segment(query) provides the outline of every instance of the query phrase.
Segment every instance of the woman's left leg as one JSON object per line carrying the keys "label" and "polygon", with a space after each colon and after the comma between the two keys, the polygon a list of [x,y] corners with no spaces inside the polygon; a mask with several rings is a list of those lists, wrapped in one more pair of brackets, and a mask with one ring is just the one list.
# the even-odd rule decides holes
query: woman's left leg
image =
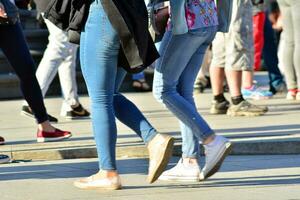
{"label": "woman's left leg", "polygon": [[20,80],[20,84],[23,95],[26,100],[33,111],[38,124],[37,142],[54,141],[60,140],[71,137],[71,133],[67,131],[63,131],[59,130],[52,126],[49,122],[48,117],[44,103],[41,90],[36,77],[35,72],[34,63],[29,51],[26,41],[19,23],[14,25],[2,26],[0,28],[0,46],[7,57],[10,63],[14,69]]}
{"label": "woman's left leg", "polygon": [[133,103],[120,93],[119,94],[119,89],[123,81],[126,74],[126,71],[122,68],[118,68],[117,74],[116,77],[115,89],[114,98],[114,106],[115,116],[124,124],[133,130],[134,130],[137,135],[142,138],[145,143],[147,143],[153,138],[154,138],[157,133],[157,131],[149,122],[144,116],[134,103]]}
{"label": "woman's left leg", "polygon": [[20,80],[21,89],[25,99],[33,110],[38,123],[44,122],[48,120],[46,109],[44,105],[42,94],[35,74],[35,65],[30,54],[23,34],[21,28],[20,23],[15,25],[1,26],[0,31],[1,36],[0,45],[4,53],[7,57],[10,63],[14,69]]}
{"label": "woman's left leg", "polygon": [[153,183],[161,174],[167,165],[172,153],[173,139],[169,135],[158,133],[155,128],[151,125],[138,108],[129,100],[124,96],[118,92],[120,86],[123,80],[126,73],[124,69],[118,67],[116,78],[114,100],[114,106],[115,116],[123,123],[135,131],[136,134],[141,137],[146,144],[149,154],[149,163],[148,182]]}

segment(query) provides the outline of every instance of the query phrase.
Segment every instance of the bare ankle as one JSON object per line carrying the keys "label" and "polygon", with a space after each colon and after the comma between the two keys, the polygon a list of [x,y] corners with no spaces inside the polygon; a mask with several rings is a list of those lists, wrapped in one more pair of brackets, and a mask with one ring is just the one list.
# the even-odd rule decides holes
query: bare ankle
{"label": "bare ankle", "polygon": [[186,163],[193,164],[191,165],[198,164],[198,162],[197,158],[183,158],[183,161]]}
{"label": "bare ankle", "polygon": [[115,170],[100,170],[98,174],[107,178],[113,178],[118,176],[118,172]]}
{"label": "bare ankle", "polygon": [[38,128],[40,131],[53,132],[55,131],[55,128],[51,125],[49,121],[44,121],[46,122],[43,122],[39,124],[38,123]]}

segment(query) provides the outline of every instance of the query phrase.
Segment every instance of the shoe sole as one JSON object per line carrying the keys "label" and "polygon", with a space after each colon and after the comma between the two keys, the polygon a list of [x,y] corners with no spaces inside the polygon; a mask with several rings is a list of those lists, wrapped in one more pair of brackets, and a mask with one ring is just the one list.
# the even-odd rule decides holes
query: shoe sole
{"label": "shoe sole", "polygon": [[225,145],[225,150],[221,156],[220,158],[215,165],[201,180],[204,180],[212,176],[213,175],[217,172],[218,172],[222,165],[225,159],[229,154],[232,150],[232,143],[228,142]]}
{"label": "shoe sole", "polygon": [[165,145],[165,149],[163,154],[160,159],[158,166],[154,173],[150,176],[148,178],[148,182],[151,183],[155,182],[163,172],[167,166],[172,155],[173,151],[174,142],[174,138],[170,137],[168,141],[167,141]]}
{"label": "shoe sole", "polygon": [[228,111],[227,114],[228,116],[235,117],[240,116],[251,117],[260,116],[264,115],[267,111],[255,112],[257,113],[251,112],[234,112]]}
{"label": "shoe sole", "polygon": [[0,164],[10,163],[8,162],[10,162],[10,158],[5,158],[7,159],[2,159],[0,160]]}
{"label": "shoe sole", "polygon": [[246,100],[257,100],[255,101],[261,100],[265,100],[273,98],[271,97],[245,97]]}
{"label": "shoe sole", "polygon": [[44,138],[46,137],[42,138],[37,138],[37,142],[40,143],[48,142],[52,142],[64,140],[69,138],[72,137],[72,134],[67,135],[62,137],[52,138]]}
{"label": "shoe sole", "polygon": [[165,176],[163,177],[159,177],[158,181],[159,180],[164,181],[171,181],[186,182],[199,182],[199,176],[195,177],[181,177],[169,176]]}
{"label": "shoe sole", "polygon": [[95,189],[100,190],[118,190],[122,189],[122,186],[121,185],[115,186],[105,187],[89,186],[84,186],[80,184],[78,184],[75,182],[74,181],[73,185],[78,188],[80,189],[89,190],[97,190]]}
{"label": "shoe sole", "polygon": [[226,114],[227,112],[227,110],[223,110],[211,109],[210,112],[210,114]]}
{"label": "shoe sole", "polygon": [[90,119],[90,116],[76,117],[72,117],[62,116],[65,117],[66,120],[83,120]]}

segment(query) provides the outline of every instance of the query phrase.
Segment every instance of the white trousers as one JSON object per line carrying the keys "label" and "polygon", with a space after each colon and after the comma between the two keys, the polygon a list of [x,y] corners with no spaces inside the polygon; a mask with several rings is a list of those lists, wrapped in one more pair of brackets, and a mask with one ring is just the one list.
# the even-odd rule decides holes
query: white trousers
{"label": "white trousers", "polygon": [[45,22],[49,31],[49,42],[42,59],[38,67],[36,74],[42,93],[44,98],[51,83],[55,77],[58,71],[63,98],[63,103],[61,113],[63,116],[66,111],[71,111],[71,106],[79,103],[78,98],[77,86],[76,79],[76,53],[79,46],[68,42],[67,33],[63,31],[50,22],[49,20],[45,19]]}

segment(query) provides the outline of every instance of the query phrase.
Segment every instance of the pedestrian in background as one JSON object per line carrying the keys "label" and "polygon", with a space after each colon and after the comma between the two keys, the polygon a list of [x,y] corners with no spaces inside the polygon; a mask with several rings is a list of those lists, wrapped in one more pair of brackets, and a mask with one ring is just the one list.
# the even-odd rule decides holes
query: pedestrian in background
{"label": "pedestrian in background", "polygon": [[[43,100],[41,91],[37,80],[35,75],[35,71],[34,62],[31,56],[23,34],[21,26],[19,22],[14,23],[16,24],[0,24],[0,47],[7,58],[9,62],[15,71],[17,75],[20,80],[20,87],[22,91],[24,97],[32,109],[34,115],[38,124],[37,137],[37,142],[56,141],[71,137],[71,133],[67,131],[62,131],[54,127],[50,124],[48,116]],[[0,17],[5,20],[7,16],[5,9],[2,3],[0,3]],[[0,155],[0,162],[6,162],[10,159],[4,155]],[[0,137],[0,144],[4,144],[4,138]]]}
{"label": "pedestrian in background", "polygon": [[[76,78],[76,58],[78,46],[69,42],[67,33],[63,31],[57,27],[48,20],[44,19],[49,32],[48,42],[49,42],[45,51],[42,59],[38,67],[36,74],[39,84],[41,88],[43,97],[45,96],[51,83],[55,77],[58,71],[63,98],[63,102],[60,115],[68,119],[80,119],[89,117],[90,113],[81,105],[79,101],[78,94]],[[37,7],[38,13],[43,16],[43,13],[46,9],[49,2],[48,0],[35,0]],[[33,116],[32,110],[29,105],[24,104],[22,108],[22,113],[28,116]],[[50,120],[54,122],[58,121],[56,117],[50,116]]]}
{"label": "pedestrian in background", "polygon": [[292,100],[300,100],[300,41],[300,11],[299,13],[300,5],[300,0],[278,0],[278,1],[282,16],[282,23],[284,35],[283,53],[283,57],[282,57],[287,85],[288,90],[287,99]]}
{"label": "pedestrian in background", "polygon": [[[212,88],[212,92],[214,97],[210,111],[213,114],[227,114],[231,116],[256,116],[265,114],[267,112],[267,108],[252,104],[244,99],[244,94],[242,94],[242,86],[245,81],[252,87],[253,85],[253,70],[254,60],[253,37],[252,10],[252,4],[251,0],[233,0],[232,3],[233,4],[230,28],[228,33],[217,33],[216,37],[213,42],[212,54],[213,53],[210,71]],[[227,81],[231,98],[231,106],[224,96],[224,89],[223,87],[225,76],[227,77]],[[258,96],[250,91],[248,96]],[[245,74],[246,80],[244,80],[243,74]]]}

